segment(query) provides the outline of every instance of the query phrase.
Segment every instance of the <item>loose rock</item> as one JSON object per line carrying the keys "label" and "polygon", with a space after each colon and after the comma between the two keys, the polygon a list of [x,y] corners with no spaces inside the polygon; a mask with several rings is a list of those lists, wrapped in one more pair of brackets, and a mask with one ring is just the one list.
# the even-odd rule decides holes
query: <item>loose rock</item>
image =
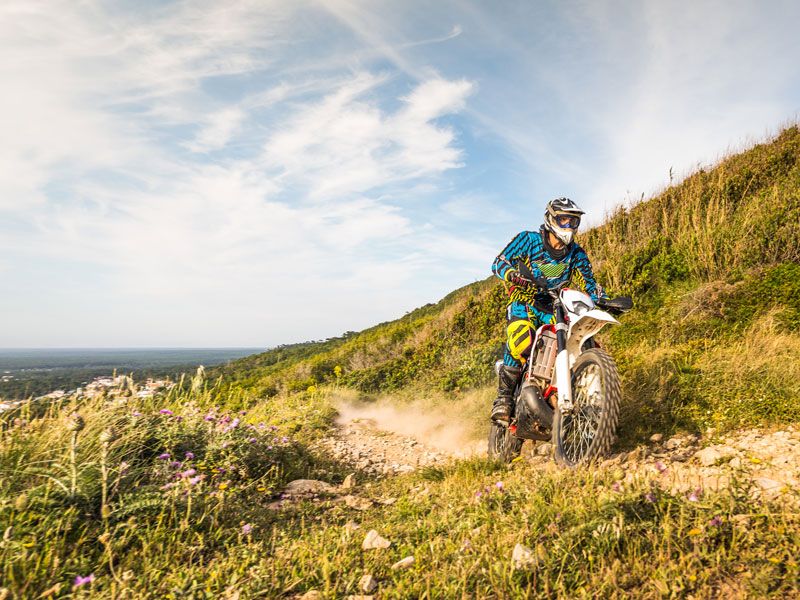
{"label": "loose rock", "polygon": [[289,496],[299,496],[323,493],[334,493],[336,488],[332,485],[323,481],[307,479],[299,479],[289,482],[286,486],[283,493]]}
{"label": "loose rock", "polygon": [[311,589],[301,596],[301,600],[323,600],[323,596],[321,592]]}
{"label": "loose rock", "polygon": [[699,451],[695,454],[695,458],[704,466],[712,466],[723,458],[722,454],[714,447],[708,447]]}
{"label": "loose rock", "polygon": [[360,528],[360,525],[355,522],[356,521],[350,520],[344,525],[344,529],[347,534],[349,534],[356,530]]}
{"label": "loose rock", "polygon": [[378,583],[376,579],[370,574],[366,574],[362,576],[359,582],[359,587],[365,592],[369,594],[375,591],[378,587]]}
{"label": "loose rock", "polygon": [[409,568],[415,564],[415,560],[414,556],[408,556],[393,564],[391,568],[393,570],[404,570]]}
{"label": "loose rock", "polygon": [[654,443],[658,443],[662,441],[663,439],[663,434],[659,433],[654,434],[649,437],[650,441]]}
{"label": "loose rock", "polygon": [[347,490],[353,489],[355,486],[355,474],[351,473],[346,476],[341,486],[342,489]]}
{"label": "loose rock", "polygon": [[783,483],[769,478],[763,477],[758,477],[754,479],[754,483],[760,488],[765,491],[773,491],[778,490],[783,487]]}
{"label": "loose rock", "polygon": [[536,447],[536,454],[540,456],[549,456],[552,452],[552,444],[548,443],[543,443]]}
{"label": "loose rock", "polygon": [[383,549],[387,548],[391,545],[390,541],[380,536],[377,531],[373,529],[367,533],[362,543],[362,550],[379,549]]}
{"label": "loose rock", "polygon": [[530,568],[536,564],[536,558],[534,552],[529,548],[518,543],[514,548],[512,554],[512,564],[515,570],[525,570]]}

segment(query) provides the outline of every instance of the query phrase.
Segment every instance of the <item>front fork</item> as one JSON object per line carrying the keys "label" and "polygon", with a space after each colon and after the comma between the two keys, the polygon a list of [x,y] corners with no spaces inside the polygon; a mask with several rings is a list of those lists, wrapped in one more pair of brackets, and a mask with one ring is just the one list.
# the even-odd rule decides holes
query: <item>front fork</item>
{"label": "front fork", "polygon": [[556,322],[557,354],[555,363],[558,397],[558,408],[562,414],[570,412],[573,408],[570,371],[569,366],[569,360],[566,345],[567,332],[568,328],[565,322],[564,310],[560,302],[556,302],[554,308],[554,313]]}

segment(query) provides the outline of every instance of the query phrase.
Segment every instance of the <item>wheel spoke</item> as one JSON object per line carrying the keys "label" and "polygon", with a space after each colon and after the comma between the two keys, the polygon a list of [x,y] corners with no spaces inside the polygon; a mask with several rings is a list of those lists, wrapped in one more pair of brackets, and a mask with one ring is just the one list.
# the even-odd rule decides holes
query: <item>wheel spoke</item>
{"label": "wheel spoke", "polygon": [[590,363],[585,365],[574,378],[573,387],[573,401],[574,407],[570,414],[562,416],[562,442],[564,452],[570,462],[576,463],[589,454],[591,449],[601,421],[603,397],[602,380],[598,366]]}

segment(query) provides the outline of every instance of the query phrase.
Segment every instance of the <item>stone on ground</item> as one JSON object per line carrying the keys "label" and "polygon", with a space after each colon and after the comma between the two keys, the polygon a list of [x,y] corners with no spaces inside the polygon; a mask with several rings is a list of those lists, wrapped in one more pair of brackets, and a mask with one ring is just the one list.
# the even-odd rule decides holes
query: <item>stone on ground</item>
{"label": "stone on ground", "polygon": [[525,570],[535,565],[536,559],[534,552],[530,548],[518,543],[514,548],[512,554],[512,563],[515,570]]}
{"label": "stone on ground", "polygon": [[336,489],[333,485],[319,480],[305,479],[299,479],[289,482],[286,486],[283,493],[289,496],[298,496],[325,493],[333,493]]}
{"label": "stone on ground", "polygon": [[370,574],[366,574],[360,578],[359,585],[360,589],[369,594],[375,591],[378,587],[378,583],[376,579]]}
{"label": "stone on ground", "polygon": [[379,549],[387,548],[391,545],[390,541],[380,536],[377,531],[373,529],[367,533],[362,543],[362,550]]}
{"label": "stone on ground", "polygon": [[393,570],[402,570],[407,569],[414,565],[415,561],[414,556],[408,556],[393,564],[391,568]]}
{"label": "stone on ground", "polygon": [[346,476],[341,486],[345,490],[353,489],[355,486],[355,474],[351,473]]}

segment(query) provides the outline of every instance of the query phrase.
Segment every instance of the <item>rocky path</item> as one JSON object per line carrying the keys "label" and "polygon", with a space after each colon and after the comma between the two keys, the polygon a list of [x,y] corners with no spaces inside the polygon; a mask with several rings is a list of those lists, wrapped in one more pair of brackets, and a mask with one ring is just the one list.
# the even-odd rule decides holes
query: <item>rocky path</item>
{"label": "rocky path", "polygon": [[355,418],[340,421],[334,433],[319,443],[335,459],[350,465],[355,469],[371,475],[389,475],[407,473],[423,467],[443,465],[454,458],[467,456],[478,451],[477,443],[452,450],[445,450],[423,442],[412,436],[397,433],[380,428],[374,419],[364,418]]}
{"label": "rocky path", "polygon": [[[772,497],[800,487],[800,430],[792,426],[777,430],[744,430],[721,436],[678,435],[668,438],[655,433],[648,444],[640,446],[631,451],[612,454],[602,465],[611,468],[620,479],[629,481],[636,477],[651,477],[661,486],[674,492],[691,494],[699,490],[712,490],[727,486],[733,478],[751,482],[754,495]],[[370,474],[387,475],[410,472],[420,467],[442,465],[456,457],[485,454],[485,442],[481,440],[450,451],[432,448],[411,436],[398,434],[376,428],[375,422],[369,419],[354,419],[341,424],[335,435],[324,442],[334,457]],[[523,458],[541,466],[552,463],[550,444],[534,444],[527,442],[523,451]]]}
{"label": "rocky path", "polygon": [[[749,484],[753,496],[771,498],[800,491],[800,430],[792,425],[776,430],[744,430],[720,436],[678,435],[669,438],[655,433],[648,442],[628,452],[616,452],[599,465],[611,471],[614,478],[621,482],[629,482],[636,478],[652,479],[652,484],[675,493],[699,496],[704,492],[725,487],[735,480]],[[454,459],[472,455],[485,457],[486,445],[485,440],[474,440],[449,449],[440,448],[405,433],[392,432],[368,417],[342,419],[333,434],[320,442],[320,446],[333,457],[365,475],[389,476],[411,472],[419,468],[444,465]],[[523,449],[522,458],[542,468],[554,468],[549,444],[527,442]]]}

